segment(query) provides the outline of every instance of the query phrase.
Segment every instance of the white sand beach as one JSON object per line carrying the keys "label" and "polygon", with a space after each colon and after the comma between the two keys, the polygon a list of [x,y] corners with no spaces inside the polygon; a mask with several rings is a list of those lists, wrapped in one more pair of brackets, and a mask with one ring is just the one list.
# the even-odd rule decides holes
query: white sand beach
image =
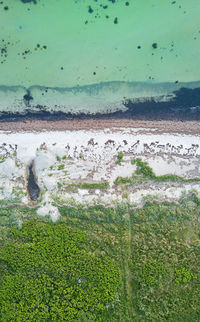
{"label": "white sand beach", "polygon": [[[38,213],[42,215],[47,214],[51,215],[52,219],[56,220],[59,216],[54,206],[55,199],[67,203],[74,201],[85,204],[102,203],[106,205],[127,200],[133,204],[139,204],[150,195],[160,200],[165,199],[176,200],[193,189],[200,195],[200,182],[143,182],[126,187],[116,185],[115,181],[117,177],[131,178],[136,170],[136,165],[131,164],[131,160],[139,158],[147,162],[157,176],[169,174],[176,175],[189,179],[200,177],[200,134],[158,133],[152,128],[107,128],[99,130],[77,130],[32,132],[28,131],[16,132],[1,130],[0,135],[0,199],[7,199],[14,200],[18,198],[23,203],[30,206],[36,206],[27,192],[28,167],[32,162],[36,180],[40,190],[40,199],[37,204],[39,208]],[[84,188],[84,183],[88,184],[97,183],[97,189]],[[122,161],[117,165],[118,153],[123,153]],[[107,182],[107,187],[98,189],[98,184]]]}

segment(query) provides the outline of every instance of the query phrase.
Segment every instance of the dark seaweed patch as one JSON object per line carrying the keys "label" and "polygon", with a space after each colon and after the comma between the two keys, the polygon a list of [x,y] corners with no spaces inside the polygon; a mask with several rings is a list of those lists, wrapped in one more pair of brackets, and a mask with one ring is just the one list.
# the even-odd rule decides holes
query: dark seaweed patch
{"label": "dark seaweed patch", "polygon": [[[119,111],[111,113],[104,113],[89,114],[81,113],[77,114],[58,112],[50,112],[46,111],[46,107],[41,105],[36,105],[37,112],[27,108],[25,113],[22,114],[18,113],[9,113],[5,112],[1,113],[0,120],[1,122],[8,121],[19,121],[31,119],[54,120],[65,120],[100,119],[126,119],[149,120],[193,120],[200,121],[200,87],[193,89],[184,87],[171,93],[175,96],[170,95],[167,97],[165,96],[166,100],[164,101],[163,96],[138,99],[132,100],[124,97],[123,105],[127,107],[127,111]],[[30,97],[31,93],[29,93]]]}
{"label": "dark seaweed patch", "polygon": [[34,2],[32,3],[37,4],[37,0],[21,0],[22,3],[29,3]]}
{"label": "dark seaweed patch", "polygon": [[88,12],[91,13],[93,13],[94,10],[91,8],[91,6],[88,7]]}

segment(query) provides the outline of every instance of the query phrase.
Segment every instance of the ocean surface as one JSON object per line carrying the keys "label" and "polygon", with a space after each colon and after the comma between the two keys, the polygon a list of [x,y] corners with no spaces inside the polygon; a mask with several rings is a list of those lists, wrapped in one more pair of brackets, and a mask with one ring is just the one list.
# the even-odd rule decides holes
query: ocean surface
{"label": "ocean surface", "polygon": [[5,0],[0,2],[0,120],[27,118],[66,118],[109,115],[113,117],[152,118],[159,117],[163,118],[200,119],[200,0],[179,0],[175,1],[163,0],[24,0]]}

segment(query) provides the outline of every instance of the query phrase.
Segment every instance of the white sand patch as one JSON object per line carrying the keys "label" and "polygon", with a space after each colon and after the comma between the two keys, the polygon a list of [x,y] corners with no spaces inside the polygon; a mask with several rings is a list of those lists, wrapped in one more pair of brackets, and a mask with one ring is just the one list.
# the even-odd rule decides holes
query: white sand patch
{"label": "white sand patch", "polygon": [[63,131],[32,133],[28,132],[24,133],[1,133],[0,138],[0,146],[4,141],[12,145],[18,144],[17,154],[19,158],[26,162],[35,157],[37,151],[44,142],[49,149],[51,145],[54,151],[62,156],[67,153],[69,157],[78,157],[81,153],[85,153],[84,158],[90,159],[92,157],[97,159],[102,158],[111,159],[113,154],[122,151],[137,154],[146,152],[154,154],[157,153],[165,153],[185,155],[200,155],[200,140],[199,136],[193,135],[163,134],[158,135],[136,134],[130,129],[128,134],[120,131],[112,133],[106,133],[102,130],[96,131],[85,131],[81,130],[77,131]]}
{"label": "white sand patch", "polygon": [[39,150],[36,152],[36,156],[34,160],[34,164],[36,172],[37,171],[41,171],[43,169],[47,169],[55,163],[56,159],[56,153],[50,149],[49,149],[45,151],[43,150]]}
{"label": "white sand patch", "polygon": [[0,163],[0,178],[7,178],[11,180],[15,180],[18,177],[23,174],[23,173],[22,169],[19,169],[16,165],[16,161],[10,158],[6,158],[4,162]]}
{"label": "white sand patch", "polygon": [[140,203],[143,199],[146,196],[150,195],[160,199],[169,198],[167,199],[174,200],[178,199],[184,194],[188,194],[190,191],[195,190],[197,193],[199,197],[200,195],[200,185],[198,184],[186,184],[188,185],[184,185],[184,187],[171,187],[166,189],[166,188],[155,189],[142,189],[134,193],[130,193],[129,196],[129,201],[132,203]]}
{"label": "white sand patch", "polygon": [[156,156],[148,155],[142,155],[140,156],[142,160],[148,162],[148,165],[153,169],[154,173],[158,176],[160,176],[168,174],[172,174],[187,177],[192,177],[196,175],[197,177],[200,173],[199,168],[200,165],[199,158],[194,157],[190,156],[190,158],[185,158],[180,156],[176,156],[162,155],[154,155]]}
{"label": "white sand patch", "polygon": [[37,214],[41,216],[48,216],[48,214],[51,218],[53,222],[57,221],[60,215],[59,211],[58,211],[57,207],[53,206],[49,203],[46,205],[41,207],[37,210]]}
{"label": "white sand patch", "polygon": [[8,181],[1,181],[0,184],[0,199],[2,200],[8,198],[8,199],[11,198],[12,194],[12,191],[14,186],[13,182],[6,180]]}
{"label": "white sand patch", "polygon": [[130,159],[128,164],[128,162],[123,162],[119,165],[115,165],[117,166],[113,168],[109,176],[109,180],[108,180],[111,186],[115,183],[114,182],[118,176],[121,177],[131,177],[135,171],[136,170],[136,166],[131,164]]}

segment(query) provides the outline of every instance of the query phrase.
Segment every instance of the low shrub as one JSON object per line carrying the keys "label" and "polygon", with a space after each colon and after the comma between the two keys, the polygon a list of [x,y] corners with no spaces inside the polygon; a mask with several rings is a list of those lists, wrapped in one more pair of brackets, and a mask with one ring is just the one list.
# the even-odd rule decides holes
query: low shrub
{"label": "low shrub", "polygon": [[156,176],[152,169],[148,164],[147,162],[144,162],[139,158],[136,159],[131,161],[132,164],[136,164],[137,167],[136,174],[141,174],[148,177],[152,179],[156,178]]}
{"label": "low shrub", "polygon": [[58,170],[60,170],[64,169],[64,164],[60,164],[59,166],[58,164]]}
{"label": "low shrub", "polygon": [[132,182],[132,178],[124,177],[122,177],[118,176],[114,182],[115,185],[126,184],[127,183],[131,183]]}
{"label": "low shrub", "polygon": [[105,189],[109,187],[109,183],[106,181],[102,182],[96,183],[80,183],[76,185],[78,188],[85,189]]}
{"label": "low shrub", "polygon": [[57,187],[60,189],[62,186],[63,185],[59,182],[57,182]]}
{"label": "low shrub", "polygon": [[124,156],[124,153],[123,152],[119,152],[117,156],[117,160],[116,163],[119,164],[120,164]]}

